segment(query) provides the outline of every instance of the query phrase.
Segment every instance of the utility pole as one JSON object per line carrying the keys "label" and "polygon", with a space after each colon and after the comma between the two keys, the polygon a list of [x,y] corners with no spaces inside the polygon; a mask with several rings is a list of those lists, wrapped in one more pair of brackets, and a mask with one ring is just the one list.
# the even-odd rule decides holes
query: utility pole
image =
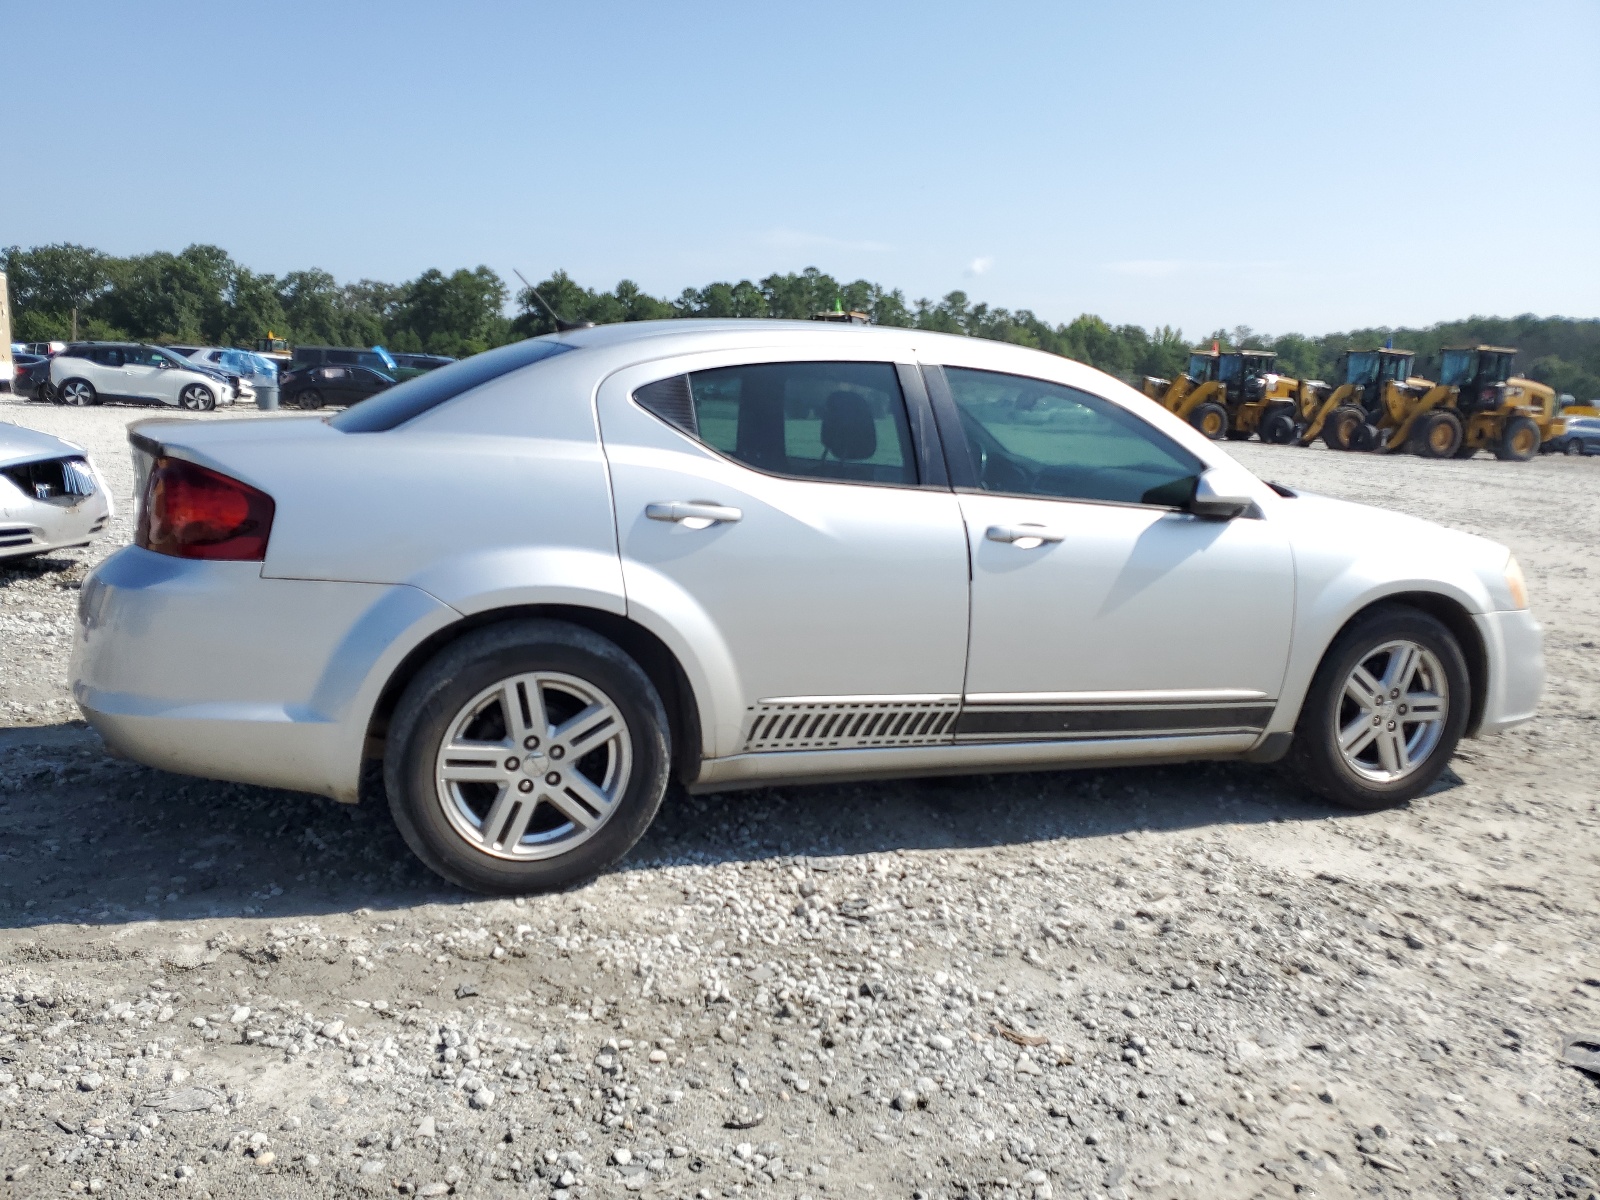
{"label": "utility pole", "polygon": [[71,330],[70,341],[76,341],[78,337],[78,310],[75,305],[71,311]]}

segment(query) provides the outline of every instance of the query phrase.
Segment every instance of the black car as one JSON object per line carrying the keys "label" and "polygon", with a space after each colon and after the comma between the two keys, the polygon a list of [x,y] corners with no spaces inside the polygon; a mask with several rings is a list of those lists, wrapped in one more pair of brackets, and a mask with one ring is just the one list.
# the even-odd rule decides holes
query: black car
{"label": "black car", "polygon": [[10,386],[12,393],[27,400],[43,400],[49,398],[49,358],[43,355],[20,353],[13,353],[14,368]]}
{"label": "black car", "polygon": [[1551,453],[1561,453],[1577,456],[1600,454],[1600,417],[1576,416],[1565,418],[1563,432],[1549,440],[1545,448]]}
{"label": "black car", "polygon": [[395,385],[396,380],[384,372],[364,366],[319,365],[296,368],[281,376],[279,382],[282,403],[286,406],[297,406],[307,411],[330,405],[351,405]]}

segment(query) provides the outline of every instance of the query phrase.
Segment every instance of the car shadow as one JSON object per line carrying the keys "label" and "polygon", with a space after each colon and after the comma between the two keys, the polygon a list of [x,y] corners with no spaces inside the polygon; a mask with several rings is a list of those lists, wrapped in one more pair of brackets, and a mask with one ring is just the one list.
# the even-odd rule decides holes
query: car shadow
{"label": "car shadow", "polygon": [[[174,775],[111,758],[85,724],[75,723],[0,731],[0,929],[250,916],[286,918],[470,903],[480,898],[438,880],[410,854],[381,800],[348,807],[311,795]],[[1309,797],[1276,769],[1239,763],[1191,764],[773,788],[692,797],[674,788],[649,832],[614,871],[646,871],[670,865],[842,856],[903,850],[949,850],[1097,838],[1133,830],[1172,830],[1228,824],[1360,817]],[[1458,782],[1448,771],[1439,788]]]}

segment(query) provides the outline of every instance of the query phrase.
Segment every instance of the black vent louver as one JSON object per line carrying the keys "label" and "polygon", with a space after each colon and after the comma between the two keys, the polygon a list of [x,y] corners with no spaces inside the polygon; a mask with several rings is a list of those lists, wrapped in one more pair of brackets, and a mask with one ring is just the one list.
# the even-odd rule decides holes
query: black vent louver
{"label": "black vent louver", "polygon": [[698,425],[688,375],[680,375],[643,386],[634,392],[635,401],[652,414],[694,437],[698,437]]}

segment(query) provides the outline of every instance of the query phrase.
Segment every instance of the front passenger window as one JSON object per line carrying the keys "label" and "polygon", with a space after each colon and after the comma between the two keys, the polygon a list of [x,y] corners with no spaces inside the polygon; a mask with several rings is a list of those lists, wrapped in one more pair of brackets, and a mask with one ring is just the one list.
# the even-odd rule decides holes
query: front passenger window
{"label": "front passenger window", "polygon": [[1181,507],[1188,503],[1204,465],[1199,459],[1133,415],[1107,401],[1073,388],[1032,378],[948,366],[943,370],[957,408],[978,488],[991,492],[1122,503]]}
{"label": "front passenger window", "polygon": [[916,486],[917,480],[905,405],[894,366],[888,363],[792,362],[743,365],[684,374],[639,388],[633,398],[649,412],[728,457],[767,473],[835,481]]}

